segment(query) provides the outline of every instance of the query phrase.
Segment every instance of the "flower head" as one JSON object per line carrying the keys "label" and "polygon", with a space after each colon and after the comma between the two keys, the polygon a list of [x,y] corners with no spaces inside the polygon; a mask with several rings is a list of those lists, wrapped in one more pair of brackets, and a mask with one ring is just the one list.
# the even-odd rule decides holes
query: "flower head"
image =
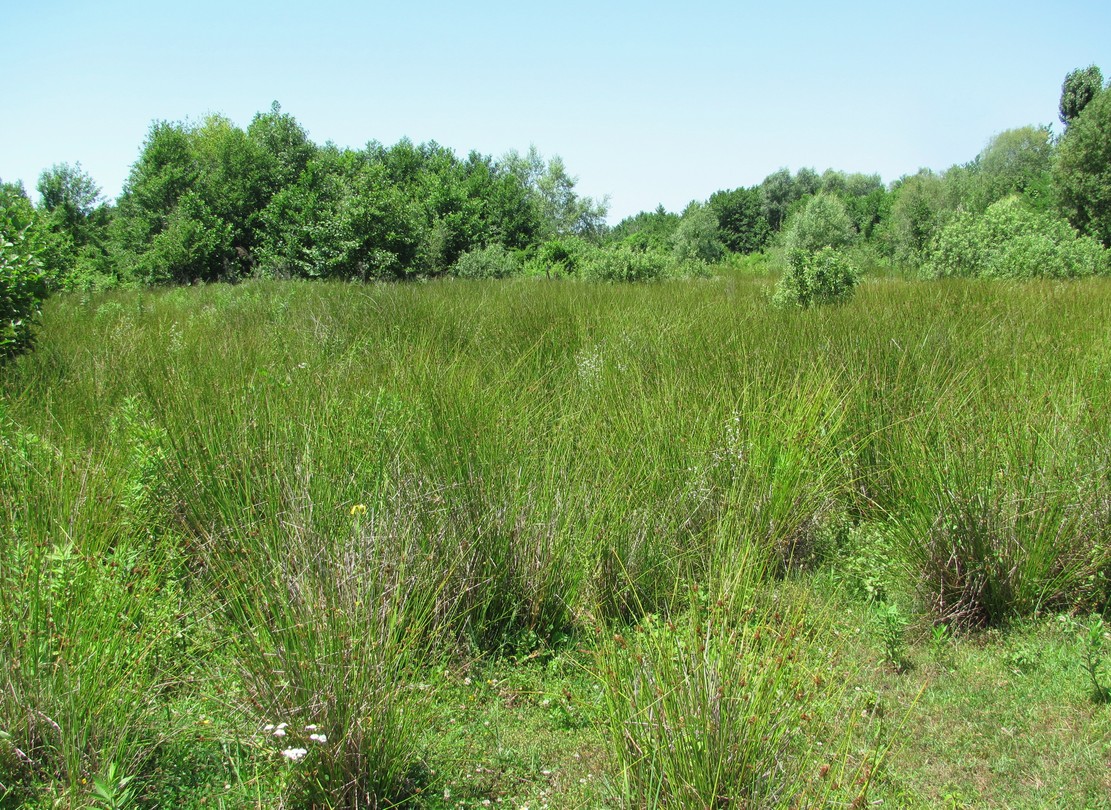
{"label": "flower head", "polygon": [[351,507],[350,511],[350,515],[354,517],[358,517],[366,514],[367,510],[366,504],[358,503]]}
{"label": "flower head", "polygon": [[308,753],[306,748],[288,748],[290,749],[285,749],[281,752],[282,756],[294,762],[299,761]]}

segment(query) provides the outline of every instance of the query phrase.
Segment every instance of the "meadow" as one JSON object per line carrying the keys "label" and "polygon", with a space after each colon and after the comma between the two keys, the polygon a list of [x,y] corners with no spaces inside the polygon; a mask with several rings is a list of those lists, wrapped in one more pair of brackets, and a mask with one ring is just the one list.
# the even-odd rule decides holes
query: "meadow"
{"label": "meadow", "polygon": [[631,286],[531,279],[380,284],[268,281],[54,296],[46,304],[36,347],[0,373],[0,807],[939,807],[1111,807],[1111,640],[1103,623],[1111,598],[1111,281],[914,280],[871,274],[843,306],[785,309],[770,305],[774,278],[736,266],[714,277]]}

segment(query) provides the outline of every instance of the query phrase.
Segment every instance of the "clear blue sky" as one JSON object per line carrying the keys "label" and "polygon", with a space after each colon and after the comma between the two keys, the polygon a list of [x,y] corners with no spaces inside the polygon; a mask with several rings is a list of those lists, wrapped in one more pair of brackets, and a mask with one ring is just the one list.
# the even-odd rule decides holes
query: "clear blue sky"
{"label": "clear blue sky", "polygon": [[545,156],[560,154],[585,194],[611,197],[611,221],[661,203],[673,211],[718,189],[754,184],[779,167],[879,172],[886,182],[922,167],[940,169],[972,159],[992,134],[1026,124],[1055,124],[1060,84],[1069,70],[1095,63],[1111,74],[1111,1],[975,2],[688,2],[413,2],[248,2],[199,0],[183,3],[0,0],[0,73],[5,79],[0,105],[0,179],[22,181],[32,191],[40,172],[56,162],[80,162],[110,197],[118,195],[153,119],[196,120],[217,111],[243,126],[277,99],[317,141],[361,148],[367,141],[434,140],[463,154],[473,149],[495,156],[534,144]]}

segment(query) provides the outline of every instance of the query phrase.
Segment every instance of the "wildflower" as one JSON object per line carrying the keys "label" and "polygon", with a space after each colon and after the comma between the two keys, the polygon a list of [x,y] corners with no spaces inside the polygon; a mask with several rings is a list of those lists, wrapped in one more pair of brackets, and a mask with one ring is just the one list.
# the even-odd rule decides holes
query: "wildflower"
{"label": "wildflower", "polygon": [[358,517],[363,515],[367,513],[367,508],[365,504],[358,503],[352,506],[350,510],[350,515],[354,517]]}
{"label": "wildflower", "polygon": [[282,756],[294,762],[298,761],[304,757],[309,752],[304,748],[288,748],[290,749],[285,749],[281,752]]}
{"label": "wildflower", "polygon": [[280,726],[272,732],[272,736],[279,737],[283,737],[287,735],[285,729]]}
{"label": "wildflower", "polygon": [[305,731],[314,732],[318,730],[318,725],[315,724],[305,725],[304,729]]}
{"label": "wildflower", "polygon": [[309,739],[322,744],[327,742],[327,738],[325,734],[319,733],[313,733],[315,734],[310,734]]}

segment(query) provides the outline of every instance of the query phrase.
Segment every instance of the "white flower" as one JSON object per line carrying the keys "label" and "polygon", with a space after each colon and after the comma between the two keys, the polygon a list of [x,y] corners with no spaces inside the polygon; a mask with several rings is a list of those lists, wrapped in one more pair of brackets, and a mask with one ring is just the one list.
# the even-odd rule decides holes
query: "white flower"
{"label": "white flower", "polygon": [[268,732],[274,731],[275,727],[273,724],[268,724],[264,726],[264,730]]}
{"label": "white flower", "polygon": [[282,755],[291,761],[295,762],[300,760],[308,753],[306,748],[290,748],[282,751]]}
{"label": "white flower", "polygon": [[272,732],[273,736],[282,737],[286,736],[286,732],[283,728],[279,727]]}
{"label": "white flower", "polygon": [[327,742],[327,738],[325,734],[319,733],[321,734],[312,734],[308,737],[311,740],[322,744]]}
{"label": "white flower", "polygon": [[314,732],[318,730],[318,725],[315,724],[305,725],[304,729],[305,731]]}

